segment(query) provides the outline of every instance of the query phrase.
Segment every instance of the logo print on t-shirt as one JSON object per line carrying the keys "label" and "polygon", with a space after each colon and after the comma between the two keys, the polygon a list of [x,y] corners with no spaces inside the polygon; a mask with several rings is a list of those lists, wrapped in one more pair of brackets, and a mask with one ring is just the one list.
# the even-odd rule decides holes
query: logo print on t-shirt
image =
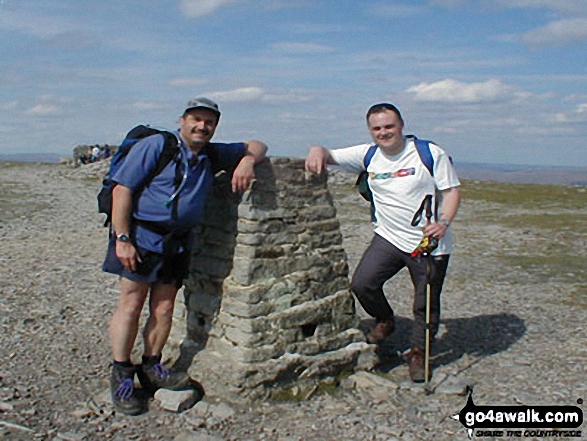
{"label": "logo print on t-shirt", "polygon": [[380,173],[376,173],[370,172],[368,176],[372,179],[386,179],[398,177],[403,177],[410,176],[415,174],[415,168],[411,168],[401,169],[395,172]]}

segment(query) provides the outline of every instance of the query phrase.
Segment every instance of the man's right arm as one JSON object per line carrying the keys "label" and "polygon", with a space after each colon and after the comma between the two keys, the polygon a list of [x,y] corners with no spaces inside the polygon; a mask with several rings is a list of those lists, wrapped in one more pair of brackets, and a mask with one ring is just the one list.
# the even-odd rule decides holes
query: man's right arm
{"label": "man's right arm", "polygon": [[[132,198],[133,190],[118,183],[113,189],[112,224],[114,234],[119,235],[124,234],[130,236],[130,230],[132,211]],[[116,254],[123,266],[128,270],[135,271],[138,257],[135,247],[131,242],[116,241]]]}
{"label": "man's right arm", "polygon": [[324,147],[320,146],[311,146],[306,159],[305,165],[306,171],[316,173],[321,173],[325,171],[327,165],[338,165],[338,163],[333,157],[330,151]]}

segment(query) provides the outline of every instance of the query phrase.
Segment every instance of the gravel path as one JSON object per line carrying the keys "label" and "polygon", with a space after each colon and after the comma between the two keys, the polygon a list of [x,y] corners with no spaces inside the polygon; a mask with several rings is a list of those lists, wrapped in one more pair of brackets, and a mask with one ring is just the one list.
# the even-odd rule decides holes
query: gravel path
{"label": "gravel path", "polygon": [[[202,405],[178,415],[153,407],[146,414],[132,418],[114,414],[105,401],[110,362],[107,324],[117,299],[117,279],[100,271],[108,231],[101,226],[102,217],[95,212],[95,197],[102,172],[98,165],[75,169],[53,164],[0,164],[0,278],[2,338],[0,342],[0,436],[7,440],[227,440],[452,440],[467,439],[463,427],[449,417],[462,409],[467,399],[456,394],[464,384],[473,385],[475,404],[576,405],[578,400],[587,398],[587,331],[586,278],[584,266],[570,267],[566,273],[549,274],[542,268],[514,263],[518,253],[532,257],[535,249],[548,250],[553,236],[532,228],[507,228],[487,220],[496,215],[496,207],[465,200],[454,228],[457,240],[443,297],[443,323],[434,360],[436,393],[427,395],[408,381],[406,366],[401,364],[396,352],[407,348],[411,314],[411,288],[408,275],[402,273],[385,287],[398,316],[398,329],[381,349],[382,364],[378,375],[396,388],[387,399],[377,399],[361,390],[338,388],[332,393],[315,393],[306,400],[222,406],[204,412]],[[356,195],[340,190],[339,213],[350,265],[353,269],[371,236],[366,206]],[[585,262],[586,237],[575,237],[568,247],[575,250],[579,262]],[[587,208],[574,215],[586,218]]]}

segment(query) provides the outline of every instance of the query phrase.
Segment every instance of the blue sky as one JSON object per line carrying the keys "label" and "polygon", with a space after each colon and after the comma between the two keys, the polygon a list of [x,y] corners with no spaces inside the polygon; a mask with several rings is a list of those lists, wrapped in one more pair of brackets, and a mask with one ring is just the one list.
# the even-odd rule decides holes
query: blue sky
{"label": "blue sky", "polygon": [[384,100],[398,105],[406,121],[405,132],[438,142],[456,161],[571,166],[587,166],[587,0],[391,0],[136,0],[114,1],[0,0],[0,153],[55,152],[70,154],[75,144],[118,143],[129,128],[140,122],[173,129],[189,98],[202,95],[215,99],[224,113],[215,138],[224,142],[256,138],[269,143],[271,155],[304,157],[312,143],[334,148],[370,141],[363,116],[370,105]]}

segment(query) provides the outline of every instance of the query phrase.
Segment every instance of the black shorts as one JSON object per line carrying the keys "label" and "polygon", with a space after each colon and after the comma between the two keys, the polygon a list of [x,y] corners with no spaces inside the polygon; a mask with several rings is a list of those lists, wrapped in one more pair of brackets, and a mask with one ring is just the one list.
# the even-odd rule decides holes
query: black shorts
{"label": "black shorts", "polygon": [[136,271],[128,271],[122,264],[116,255],[116,239],[113,235],[109,241],[106,257],[102,267],[103,271],[121,276],[130,280],[138,282],[145,282],[149,283],[160,282],[169,284],[174,282],[178,289],[183,285],[183,279],[187,277],[189,269],[190,253],[186,252],[172,255],[170,259],[165,259],[163,254],[150,251],[140,247],[136,248],[141,260],[137,265]]}

